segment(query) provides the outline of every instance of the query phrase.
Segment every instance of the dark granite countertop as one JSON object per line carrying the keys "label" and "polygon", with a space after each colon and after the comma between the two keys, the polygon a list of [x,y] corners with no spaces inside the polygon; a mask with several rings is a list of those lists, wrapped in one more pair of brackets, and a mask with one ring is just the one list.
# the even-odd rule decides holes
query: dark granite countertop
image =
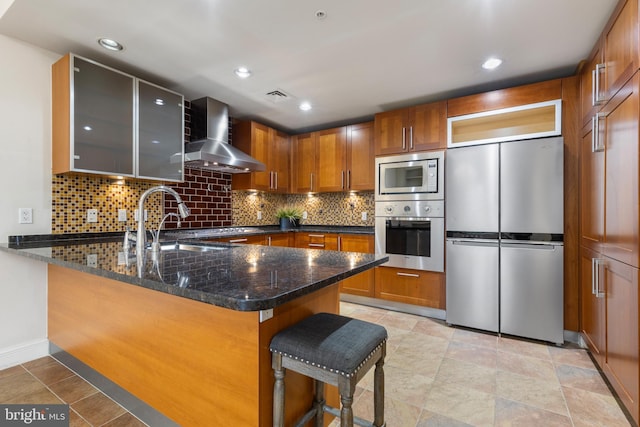
{"label": "dark granite countertop", "polygon": [[[102,233],[98,235],[85,235],[48,240],[44,237],[30,239],[26,236],[12,236],[7,244],[0,244],[0,250],[127,283],[219,306],[241,311],[254,311],[270,309],[388,261],[386,257],[367,254],[305,249],[215,243],[204,244],[196,239],[183,239],[179,241],[196,247],[190,250],[177,248],[174,240],[165,243],[166,250],[162,250],[155,259],[148,249],[139,272],[134,252],[126,254],[122,251],[122,233]],[[207,246],[210,250],[201,252],[198,247]]]}

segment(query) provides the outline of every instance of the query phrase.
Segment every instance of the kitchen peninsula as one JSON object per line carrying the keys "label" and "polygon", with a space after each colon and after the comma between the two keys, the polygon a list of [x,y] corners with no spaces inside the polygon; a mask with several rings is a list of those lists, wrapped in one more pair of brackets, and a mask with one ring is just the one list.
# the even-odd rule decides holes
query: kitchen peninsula
{"label": "kitchen peninsula", "polygon": [[[272,336],[280,330],[316,312],[339,312],[339,281],[385,262],[386,258],[371,254],[202,242],[187,239],[165,243],[160,253],[147,252],[139,269],[136,260],[122,251],[121,237],[60,241],[32,241],[16,239],[0,246],[0,250],[48,263],[48,330],[52,351],[60,350],[92,368],[182,426],[199,425],[271,426],[272,389],[273,381],[268,345]],[[310,379],[291,373],[287,378],[287,424],[308,408],[312,392]]]}

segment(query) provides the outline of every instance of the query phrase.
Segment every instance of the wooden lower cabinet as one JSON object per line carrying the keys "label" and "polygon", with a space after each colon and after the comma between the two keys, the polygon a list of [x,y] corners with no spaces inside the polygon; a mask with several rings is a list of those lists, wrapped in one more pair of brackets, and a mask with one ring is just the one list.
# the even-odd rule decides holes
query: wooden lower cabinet
{"label": "wooden lower cabinet", "polygon": [[629,265],[607,257],[590,249],[581,247],[581,273],[580,277],[582,297],[581,306],[581,334],[596,362],[600,367],[623,403],[638,424],[639,419],[640,403],[640,363],[638,301],[638,269]]}
{"label": "wooden lower cabinet", "polygon": [[339,250],[338,245],[338,234],[332,233],[311,233],[297,232],[295,234],[294,241],[295,247],[299,248],[312,249]]}
{"label": "wooden lower cabinet", "polygon": [[204,240],[210,242],[237,243],[242,244],[266,245],[266,239],[265,235],[254,235],[252,236],[238,236],[221,238],[209,239]]}
{"label": "wooden lower cabinet", "polygon": [[[374,297],[375,274],[373,268],[346,279],[341,282],[339,292],[368,297]],[[358,235],[344,234],[339,236],[339,245],[340,251],[349,252],[374,253],[374,235]]]}
{"label": "wooden lower cabinet", "polygon": [[446,306],[445,276],[444,273],[389,267],[375,267],[375,297],[382,299],[404,303],[430,307],[444,310]]}
{"label": "wooden lower cabinet", "polygon": [[639,420],[640,402],[640,378],[638,298],[638,269],[612,259],[603,258],[604,287],[606,310],[606,350],[604,363],[601,367],[620,399],[627,408],[637,424]]}
{"label": "wooden lower cabinet", "polygon": [[293,239],[292,238],[291,233],[286,232],[282,233],[267,235],[265,239],[265,243],[267,246],[271,246],[290,247]]}

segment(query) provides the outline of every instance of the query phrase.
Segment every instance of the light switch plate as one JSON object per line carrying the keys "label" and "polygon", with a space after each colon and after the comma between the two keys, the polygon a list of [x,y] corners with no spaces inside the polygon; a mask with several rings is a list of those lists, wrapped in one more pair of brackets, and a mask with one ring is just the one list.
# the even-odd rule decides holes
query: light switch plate
{"label": "light switch plate", "polygon": [[126,222],[127,220],[127,210],[125,209],[118,209],[118,221],[121,222]]}
{"label": "light switch plate", "polygon": [[366,211],[365,211],[361,213],[361,219],[362,221],[366,221],[368,216]]}

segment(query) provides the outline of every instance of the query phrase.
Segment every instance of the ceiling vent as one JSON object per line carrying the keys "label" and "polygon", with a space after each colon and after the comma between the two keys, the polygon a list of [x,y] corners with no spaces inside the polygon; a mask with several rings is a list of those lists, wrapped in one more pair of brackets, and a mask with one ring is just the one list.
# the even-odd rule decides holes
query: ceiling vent
{"label": "ceiling vent", "polygon": [[292,98],[287,94],[287,93],[280,89],[277,89],[266,93],[266,95],[265,95],[267,99],[274,103],[280,103],[286,101],[287,101]]}

